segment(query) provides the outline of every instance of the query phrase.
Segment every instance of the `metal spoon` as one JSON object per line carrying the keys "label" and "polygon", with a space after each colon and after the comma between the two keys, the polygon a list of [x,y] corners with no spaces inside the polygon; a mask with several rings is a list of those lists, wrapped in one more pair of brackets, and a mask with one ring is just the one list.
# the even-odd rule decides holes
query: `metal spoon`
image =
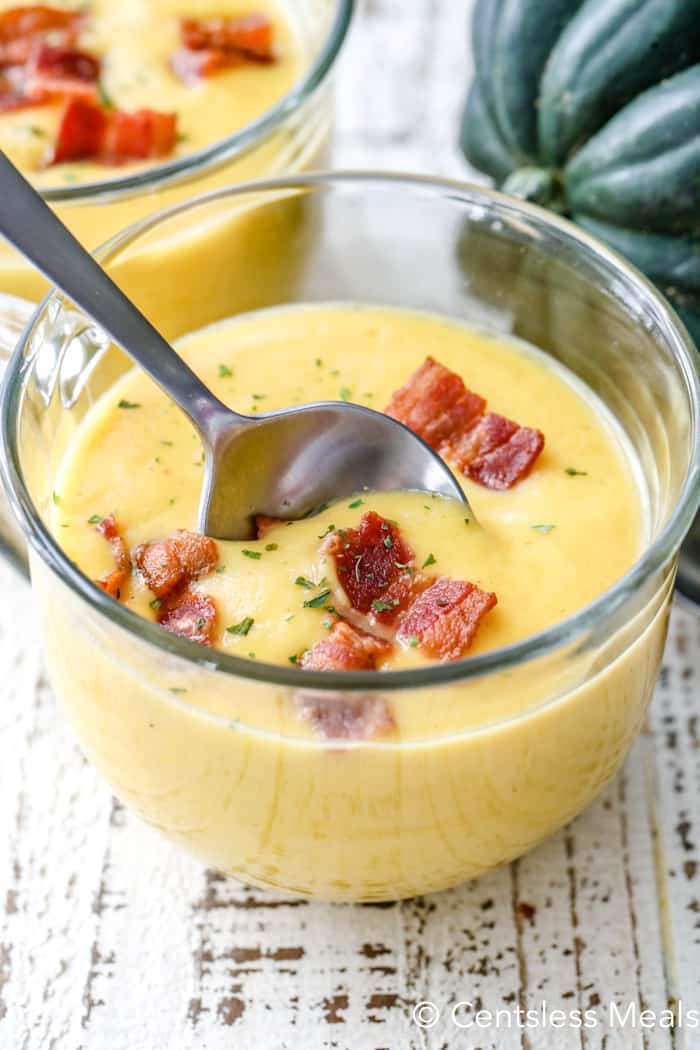
{"label": "metal spoon", "polygon": [[254,514],[296,520],[322,505],[363,490],[426,490],[467,503],[461,489],[449,469],[432,449],[405,426],[376,411],[344,402],[323,402],[252,416],[235,413],[219,401],[91,257],[2,152],[0,152],[0,233],[121,346],[184,411],[198,431],[205,450],[204,481],[197,524],[201,532],[220,539],[245,539],[254,534]]}

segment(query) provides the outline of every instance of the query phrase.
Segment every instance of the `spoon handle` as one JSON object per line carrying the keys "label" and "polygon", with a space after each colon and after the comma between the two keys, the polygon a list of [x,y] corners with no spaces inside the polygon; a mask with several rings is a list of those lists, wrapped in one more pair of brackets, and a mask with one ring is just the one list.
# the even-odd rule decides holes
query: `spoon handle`
{"label": "spoon handle", "polygon": [[0,150],[0,233],[31,262],[81,310],[107,332],[137,364],[143,368],[189,417],[204,438],[211,432],[214,420],[227,410],[83,247],[4,154]]}

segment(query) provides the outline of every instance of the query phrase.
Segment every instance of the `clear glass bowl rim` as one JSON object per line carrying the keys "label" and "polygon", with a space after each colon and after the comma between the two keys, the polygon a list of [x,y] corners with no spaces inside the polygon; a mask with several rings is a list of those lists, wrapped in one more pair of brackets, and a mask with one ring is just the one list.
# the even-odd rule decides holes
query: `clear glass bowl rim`
{"label": "clear glass bowl rim", "polygon": [[681,493],[667,523],[630,569],[595,600],[549,628],[504,647],[461,660],[408,670],[343,672],[311,671],[232,656],[169,633],[112,599],[72,563],[42,522],[23,478],[15,424],[21,404],[24,381],[24,353],[35,326],[57,291],[53,288],[40,303],[9,361],[0,396],[0,470],[9,498],[30,545],[75,594],[104,617],[159,650],[209,670],[260,683],[327,692],[387,692],[432,687],[471,680],[522,665],[572,643],[618,611],[628,598],[654,574],[665,570],[677,552],[700,507],[700,358],[686,329],[666,300],[640,272],[611,250],[569,222],[545,210],[484,187],[456,180],[373,171],[333,171],[255,181],[203,194],[149,216],[116,235],[94,253],[102,264],[158,225],[193,209],[238,196],[307,191],[327,191],[339,186],[353,186],[367,193],[373,186],[396,193],[405,190],[461,202],[471,207],[488,208],[528,222],[548,238],[568,243],[590,258],[602,275],[607,272],[643,305],[660,325],[685,381],[691,411],[691,454]]}
{"label": "clear glass bowl rim", "polygon": [[334,66],[348,32],[356,6],[356,0],[335,0],[335,10],[330,27],[317,56],[311,65],[289,91],[259,117],[224,138],[193,152],[134,173],[100,181],[68,186],[54,186],[42,188],[41,192],[44,199],[53,203],[76,203],[81,204],[100,203],[130,196],[145,190],[149,192],[217,167],[261,143],[270,135],[292,114],[297,111],[324,81]]}

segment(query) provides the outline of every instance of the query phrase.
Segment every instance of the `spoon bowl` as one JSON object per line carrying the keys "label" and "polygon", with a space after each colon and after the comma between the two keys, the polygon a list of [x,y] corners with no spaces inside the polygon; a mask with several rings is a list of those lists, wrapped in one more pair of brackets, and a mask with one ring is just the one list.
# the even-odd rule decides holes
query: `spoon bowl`
{"label": "spoon bowl", "polygon": [[199,434],[205,449],[205,472],[198,519],[199,531],[219,539],[244,540],[254,535],[256,514],[291,520],[306,516],[321,505],[363,490],[379,491],[409,489],[432,492],[467,503],[459,484],[439,456],[411,430],[384,414],[347,402],[325,402],[253,416],[236,414],[214,395],[72,235],[7,157],[0,151],[0,233],[97,324],[133,359],[187,415]]}

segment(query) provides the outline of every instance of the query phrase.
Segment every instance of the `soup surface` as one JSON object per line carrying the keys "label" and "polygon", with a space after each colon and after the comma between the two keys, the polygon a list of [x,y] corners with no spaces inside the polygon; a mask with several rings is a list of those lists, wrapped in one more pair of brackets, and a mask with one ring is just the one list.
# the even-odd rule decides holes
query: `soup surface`
{"label": "soup surface", "polygon": [[[429,355],[460,377],[487,402],[488,410],[543,433],[545,444],[526,475],[500,491],[462,474],[461,480],[477,521],[458,504],[421,493],[364,493],[341,501],[308,520],[274,525],[256,541],[217,543],[215,561],[191,585],[192,592],[210,599],[217,614],[209,639],[214,647],[241,657],[282,664],[308,662],[308,654],[335,630],[339,616],[393,644],[377,656],[378,669],[404,668],[502,647],[553,625],[596,598],[629,568],[640,552],[645,533],[644,507],[634,463],[618,430],[601,405],[579,382],[530,348],[429,315],[378,307],[331,304],[275,309],[242,316],[190,334],[178,344],[181,354],[220,398],[236,410],[250,414],[321,399],[344,399],[382,410]],[[67,553],[90,578],[105,578],[114,568],[113,552],[101,529],[102,520],[114,516],[129,551],[195,527],[204,459],[199,439],[181,412],[140,371],[132,370],[92,407],[74,436],[58,476],[52,514],[55,533]],[[351,607],[341,561],[345,545],[372,511],[381,517],[388,545],[405,543],[411,553],[395,559],[409,588],[443,579],[473,583],[476,594],[496,595],[497,603],[480,614],[472,640],[458,652],[422,644],[421,631],[399,631],[380,591],[364,614]],[[162,600],[137,567],[120,589],[119,599],[148,620],[163,618]],[[362,562],[349,563],[352,579],[363,580]]]}

